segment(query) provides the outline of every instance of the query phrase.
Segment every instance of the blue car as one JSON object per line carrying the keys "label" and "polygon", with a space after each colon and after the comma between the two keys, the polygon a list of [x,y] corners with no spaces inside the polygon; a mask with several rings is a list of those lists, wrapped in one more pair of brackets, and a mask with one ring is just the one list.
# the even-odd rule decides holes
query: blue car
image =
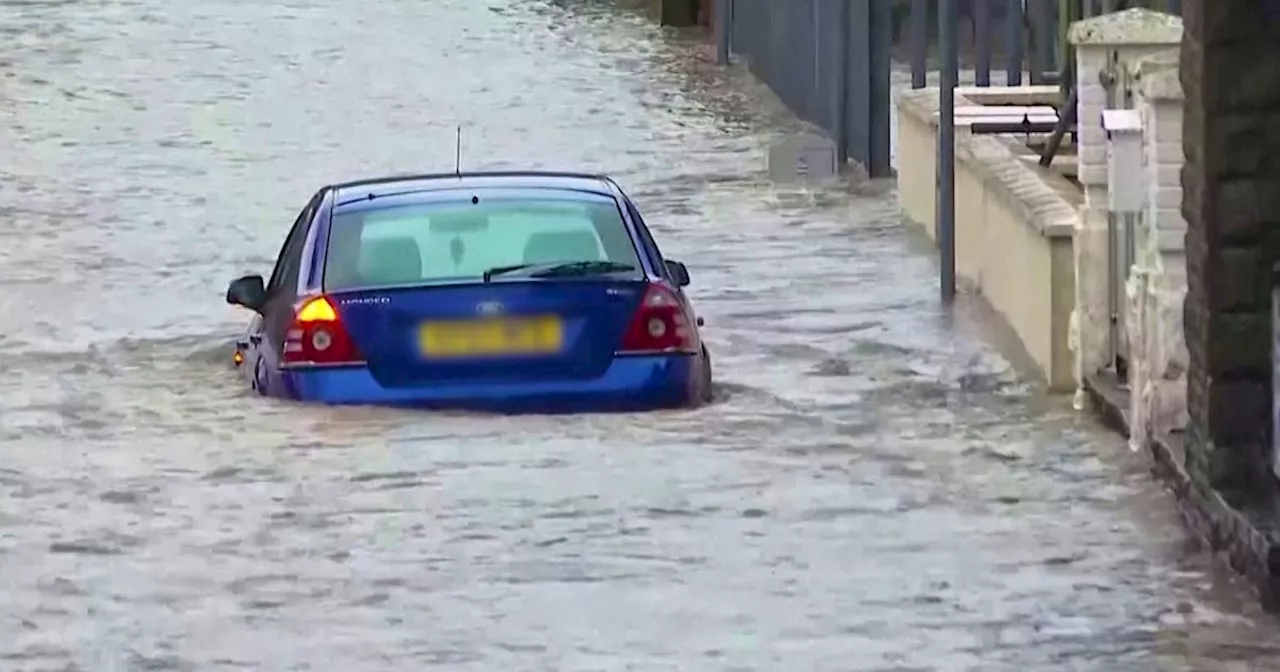
{"label": "blue car", "polygon": [[528,171],[386,177],[324,187],[314,194],[289,230],[269,281],[252,274],[231,282],[225,300],[256,313],[233,356],[249,385],[260,395],[329,404],[366,404],[520,412],[622,411],[694,406],[710,401],[712,390],[711,358],[698,330],[702,325],[683,289],[691,282],[685,264],[664,258],[632,200],[608,176]]}

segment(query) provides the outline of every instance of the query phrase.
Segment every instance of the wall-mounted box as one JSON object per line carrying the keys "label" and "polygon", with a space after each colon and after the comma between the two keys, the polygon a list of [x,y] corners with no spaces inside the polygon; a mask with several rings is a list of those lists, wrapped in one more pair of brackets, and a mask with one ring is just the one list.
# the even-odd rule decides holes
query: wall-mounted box
{"label": "wall-mounted box", "polygon": [[1102,124],[1107,137],[1108,206],[1110,211],[1116,213],[1137,213],[1143,210],[1146,198],[1145,177],[1143,162],[1143,125],[1140,111],[1132,109],[1103,109],[1102,114]]}

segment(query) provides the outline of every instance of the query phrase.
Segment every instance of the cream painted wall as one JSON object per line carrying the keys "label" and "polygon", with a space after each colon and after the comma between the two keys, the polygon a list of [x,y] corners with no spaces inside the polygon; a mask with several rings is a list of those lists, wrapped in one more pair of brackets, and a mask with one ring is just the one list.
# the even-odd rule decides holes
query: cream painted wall
{"label": "cream painted wall", "polygon": [[[1074,358],[1068,347],[1069,322],[1074,305],[1074,273],[1072,251],[1072,230],[1082,195],[1062,177],[1037,167],[1030,152],[1013,140],[989,136],[974,136],[962,131],[957,136],[956,195],[956,250],[957,276],[968,286],[973,287],[1007,323],[1038,370],[1034,372],[1055,391],[1075,391]],[[898,178],[900,204],[906,217],[933,238],[936,173],[937,89],[924,89],[902,93],[899,99]],[[1016,101],[1017,96],[1044,95],[994,87],[990,91],[1004,102],[1033,105],[1042,101]],[[983,104],[979,93],[966,92],[967,98],[957,96],[957,105]]]}

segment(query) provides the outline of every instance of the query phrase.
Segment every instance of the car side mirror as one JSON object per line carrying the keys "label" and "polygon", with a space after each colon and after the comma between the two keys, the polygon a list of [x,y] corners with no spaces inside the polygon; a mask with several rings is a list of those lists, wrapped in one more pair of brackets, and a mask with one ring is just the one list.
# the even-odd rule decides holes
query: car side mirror
{"label": "car side mirror", "polygon": [[688,286],[691,282],[689,272],[687,268],[682,262],[671,260],[666,260],[666,265],[668,273],[677,284],[678,286],[683,287]]}
{"label": "car side mirror", "polygon": [[226,297],[227,304],[239,305],[259,313],[266,302],[266,292],[264,280],[261,275],[248,275],[237,279],[230,284],[227,290]]}

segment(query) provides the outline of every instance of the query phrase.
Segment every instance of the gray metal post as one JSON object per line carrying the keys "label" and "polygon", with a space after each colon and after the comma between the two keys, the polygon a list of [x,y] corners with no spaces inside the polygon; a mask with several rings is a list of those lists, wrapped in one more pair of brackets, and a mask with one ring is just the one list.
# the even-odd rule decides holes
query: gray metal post
{"label": "gray metal post", "polygon": [[909,55],[912,77],[912,89],[924,88],[927,83],[927,61],[929,37],[928,32],[929,4],[927,0],[912,0],[910,7],[910,18]]}
{"label": "gray metal post", "polygon": [[891,87],[892,23],[892,8],[889,2],[869,2],[870,48],[867,64],[870,93],[868,108],[870,153],[866,167],[872,177],[885,177],[893,174],[890,161],[891,147],[891,112],[893,96]]}
{"label": "gray metal post", "polygon": [[1024,37],[1025,33],[1023,0],[1007,0],[1005,19],[1005,42],[1007,62],[1006,69],[1006,84],[1012,86],[1021,85],[1024,59]]}
{"label": "gray metal post", "polygon": [[861,67],[864,57],[868,27],[861,7],[855,5],[849,0],[842,0],[840,10],[842,41],[840,68],[841,73],[839,108],[841,133],[836,138],[843,157],[852,159],[865,165],[868,152],[863,140],[867,135],[865,108],[867,94],[865,90],[865,68]]}
{"label": "gray metal post", "polygon": [[956,292],[955,265],[955,89],[958,83],[957,0],[939,0],[939,54],[941,59],[938,166],[938,192],[936,200],[941,269],[940,288],[942,301],[947,304],[953,300]]}
{"label": "gray metal post", "polygon": [[1053,28],[1053,22],[1056,12],[1052,11],[1051,0],[1027,0],[1029,17],[1032,28],[1033,48],[1031,60],[1030,78],[1032,85],[1044,83],[1045,76],[1052,68],[1054,49],[1055,32]]}
{"label": "gray metal post", "polygon": [[970,6],[973,13],[974,27],[974,48],[976,53],[975,70],[975,85],[980,86],[990,86],[990,79],[992,48],[990,21],[990,6],[987,0],[971,0]]}
{"label": "gray metal post", "polygon": [[730,38],[732,27],[731,0],[715,0],[714,8],[715,30],[717,49],[717,62],[721,65],[730,65]]}

